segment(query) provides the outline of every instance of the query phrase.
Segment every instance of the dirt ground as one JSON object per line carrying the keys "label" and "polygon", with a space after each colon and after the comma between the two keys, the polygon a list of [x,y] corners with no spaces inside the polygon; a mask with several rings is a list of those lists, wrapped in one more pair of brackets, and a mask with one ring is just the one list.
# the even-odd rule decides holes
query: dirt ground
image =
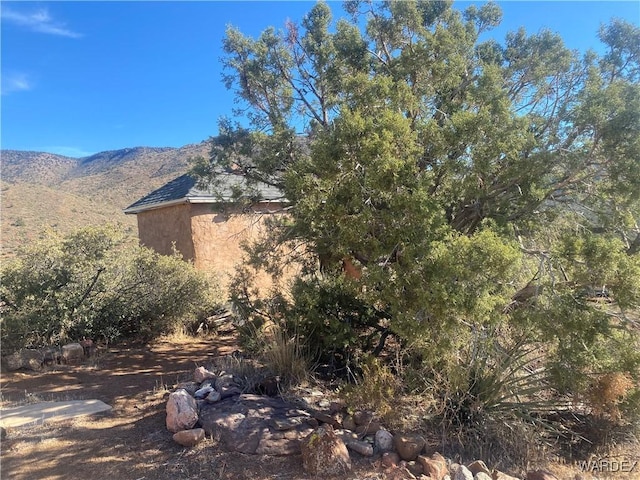
{"label": "dirt ground", "polygon": [[[168,337],[149,346],[124,345],[104,350],[82,365],[58,366],[46,372],[13,372],[0,375],[0,389],[3,407],[41,401],[98,399],[112,406],[112,411],[38,426],[9,429],[7,438],[1,443],[0,478],[13,480],[106,479],[120,480],[211,479],[308,479],[302,470],[300,457],[268,457],[225,452],[209,438],[195,448],[186,449],[172,441],[172,435],[165,427],[165,404],[170,390],[177,382],[190,379],[195,365],[206,365],[211,358],[228,354],[237,348],[235,338],[229,334],[205,339]],[[363,460],[348,478],[379,478],[370,462]]]}
{"label": "dirt ground", "polygon": [[[3,407],[42,401],[98,399],[112,406],[111,411],[43,425],[8,429],[8,436],[0,445],[0,478],[14,480],[111,479],[116,480],[215,479],[270,479],[299,480],[311,478],[302,471],[300,456],[280,457],[249,455],[227,452],[210,437],[195,448],[184,448],[173,442],[171,433],[165,427],[165,409],[167,395],[176,383],[190,379],[195,365],[207,365],[214,357],[231,354],[237,347],[237,340],[231,333],[205,338],[169,337],[148,345],[122,345],[102,350],[83,364],[57,366],[44,372],[19,372],[5,373],[0,376],[0,400]],[[373,459],[354,458],[354,470],[340,480],[380,480],[386,477]],[[560,480],[591,479],[598,477],[587,474],[576,475],[576,470],[556,464],[550,467]],[[623,480],[640,478],[640,467],[630,475],[620,474],[606,477]]]}

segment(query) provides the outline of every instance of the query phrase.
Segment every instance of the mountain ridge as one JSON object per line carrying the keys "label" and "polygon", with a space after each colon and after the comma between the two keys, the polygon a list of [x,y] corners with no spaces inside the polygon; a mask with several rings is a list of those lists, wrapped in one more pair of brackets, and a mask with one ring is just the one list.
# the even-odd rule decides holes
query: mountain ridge
{"label": "mountain ridge", "polygon": [[21,246],[36,240],[48,230],[52,229],[64,234],[83,226],[111,223],[121,226],[133,236],[137,236],[137,226],[135,216],[125,215],[123,209],[150,192],[188,171],[190,158],[210,155],[210,141],[178,147],[132,147],[102,152],[86,157],[74,158],[46,152],[11,150],[0,150],[2,169],[0,198],[2,207],[0,211],[2,235],[0,239],[0,257],[12,257]]}

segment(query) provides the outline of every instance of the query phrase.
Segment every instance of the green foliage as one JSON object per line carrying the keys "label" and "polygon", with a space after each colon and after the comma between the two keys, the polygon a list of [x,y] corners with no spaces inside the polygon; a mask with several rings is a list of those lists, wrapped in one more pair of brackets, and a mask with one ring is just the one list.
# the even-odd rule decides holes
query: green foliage
{"label": "green foliage", "polygon": [[72,340],[78,340],[84,337],[112,341],[125,338],[150,339],[169,330],[190,316],[204,313],[214,304],[209,285],[193,268],[176,257],[161,256],[145,248],[134,246],[118,231],[110,227],[97,228],[87,227],[60,239],[52,234],[42,241],[25,248],[16,259],[5,263],[0,274],[0,297],[2,301],[2,343],[4,352],[28,346],[37,347]]}
{"label": "green foliage", "polygon": [[[619,372],[637,383],[640,374],[638,310],[640,306],[640,145],[639,28],[618,20],[602,27],[600,33],[606,52],[601,57],[590,51],[582,57],[565,47],[560,36],[546,30],[529,36],[524,29],[508,33],[504,41],[479,42],[480,33],[500,23],[500,9],[492,3],[458,12],[447,2],[350,2],[345,7],[351,19],[333,23],[329,7],[320,1],[298,25],[290,21],[283,32],[271,28],[254,40],[231,28],[225,41],[226,82],[244,108],[249,125],[242,128],[225,119],[208,165],[199,165],[199,174],[213,176],[221,168],[234,168],[249,177],[279,186],[291,204],[286,220],[270,226],[268,240],[249,248],[252,266],[277,274],[278,253],[300,252],[300,273],[291,292],[280,292],[265,315],[280,318],[324,352],[347,362],[364,351],[378,356],[390,338],[405,351],[421,351],[434,370],[453,375],[465,364],[456,352],[465,351],[475,332],[496,328],[529,341],[519,346],[525,352],[538,341],[543,347],[542,364],[553,373],[547,386],[582,399],[598,376]],[[491,405],[491,395],[504,396],[503,377],[485,378],[481,403]],[[252,302],[245,288],[235,298]]]}

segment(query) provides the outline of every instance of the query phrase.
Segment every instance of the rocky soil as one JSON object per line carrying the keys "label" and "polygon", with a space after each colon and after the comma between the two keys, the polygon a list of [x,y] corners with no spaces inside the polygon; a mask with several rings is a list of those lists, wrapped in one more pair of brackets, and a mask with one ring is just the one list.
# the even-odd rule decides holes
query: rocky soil
{"label": "rocky soil", "polygon": [[[27,402],[55,400],[98,399],[114,407],[110,412],[34,427],[9,429],[1,444],[0,477],[20,480],[37,479],[116,478],[125,480],[198,479],[282,479],[297,480],[328,477],[324,467],[339,465],[334,478],[368,480],[426,478],[486,480],[490,478],[507,480],[509,473],[520,479],[547,480],[535,465],[530,472],[501,472],[502,477],[489,465],[468,461],[462,464],[438,455],[417,436],[404,432],[389,432],[368,411],[349,416],[340,404],[325,396],[319,388],[301,389],[296,397],[284,400],[277,395],[277,385],[264,383],[256,393],[246,393],[231,375],[215,367],[217,358],[230,358],[237,347],[236,338],[230,334],[207,338],[167,338],[150,345],[125,345],[99,349],[94,357],[84,362],[49,366],[42,372],[20,371],[3,373],[0,379],[1,407],[8,407]],[[169,430],[167,410],[171,393],[182,390],[195,401],[196,417],[175,432]],[[582,473],[574,467],[551,463],[543,467],[560,480],[606,478],[639,479],[640,472]],[[210,366],[213,377],[195,377],[196,367]],[[329,439],[326,450],[321,447],[320,437]]]}

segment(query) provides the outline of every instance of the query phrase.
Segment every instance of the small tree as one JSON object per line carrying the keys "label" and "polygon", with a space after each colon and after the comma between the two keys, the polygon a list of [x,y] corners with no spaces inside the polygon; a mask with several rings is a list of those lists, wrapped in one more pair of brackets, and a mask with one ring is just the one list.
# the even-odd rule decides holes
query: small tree
{"label": "small tree", "polygon": [[161,256],[146,248],[135,246],[118,231],[110,227],[99,228],[87,227],[62,238],[50,235],[42,241],[26,248],[16,258],[5,263],[0,272],[0,298],[2,302],[2,344],[4,352],[28,346],[35,347],[87,337],[112,341],[124,338],[149,339],[167,331],[190,316],[202,314],[212,307],[214,299],[211,288],[199,273],[190,265],[175,257]]}

